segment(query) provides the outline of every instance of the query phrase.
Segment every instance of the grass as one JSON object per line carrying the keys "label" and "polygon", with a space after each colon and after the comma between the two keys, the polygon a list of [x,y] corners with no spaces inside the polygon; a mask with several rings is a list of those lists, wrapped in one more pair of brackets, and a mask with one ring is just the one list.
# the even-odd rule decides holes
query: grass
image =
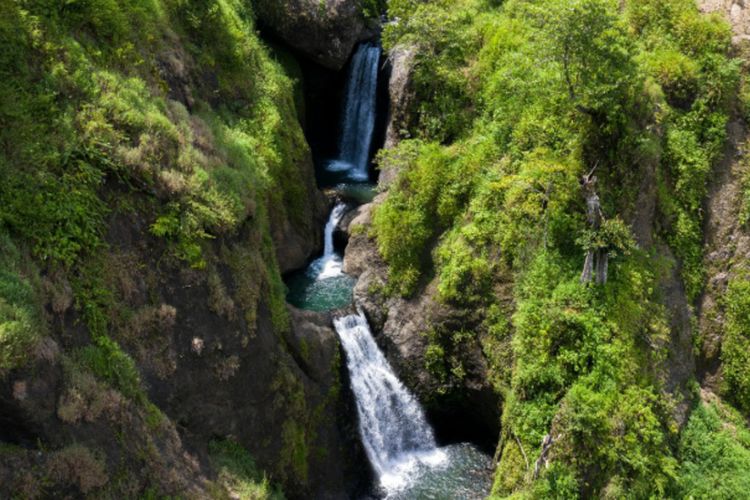
{"label": "grass", "polygon": [[216,494],[215,498],[238,498],[244,500],[280,500],[284,498],[280,490],[272,486],[269,480],[258,468],[253,458],[245,449],[235,442],[230,440],[217,440],[209,442],[209,451],[212,467],[218,472],[218,483],[226,490]]}

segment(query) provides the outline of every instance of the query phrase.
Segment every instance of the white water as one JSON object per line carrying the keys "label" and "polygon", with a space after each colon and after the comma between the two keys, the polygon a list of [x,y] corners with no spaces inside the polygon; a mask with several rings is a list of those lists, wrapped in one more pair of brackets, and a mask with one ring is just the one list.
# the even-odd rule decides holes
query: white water
{"label": "white water", "polygon": [[366,318],[361,312],[356,315],[351,315],[334,320],[334,325],[346,353],[347,363],[358,412],[360,432],[365,449],[378,477],[381,486],[389,497],[410,486],[425,469],[447,466],[448,456],[444,451],[437,448],[433,433],[417,400],[404,386],[396,376],[372,337]]}
{"label": "white water", "polygon": [[370,147],[375,124],[377,86],[378,78],[378,67],[381,49],[377,46],[361,44],[353,57],[345,93],[344,111],[342,117],[342,132],[339,144],[339,158],[329,163],[326,169],[336,172],[345,171],[352,180],[364,181],[368,180],[368,171]]}
{"label": "white water", "polygon": [[346,205],[342,203],[337,203],[333,209],[326,224],[324,232],[324,251],[323,255],[311,264],[308,272],[314,274],[317,280],[322,280],[337,277],[343,275],[343,264],[341,256],[335,252],[333,240],[333,234],[344,214],[346,209]]}

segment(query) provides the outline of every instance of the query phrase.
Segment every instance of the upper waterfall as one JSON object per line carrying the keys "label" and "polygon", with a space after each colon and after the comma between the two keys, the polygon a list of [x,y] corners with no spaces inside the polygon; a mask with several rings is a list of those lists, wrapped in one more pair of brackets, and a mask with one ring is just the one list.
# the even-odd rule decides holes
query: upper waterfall
{"label": "upper waterfall", "polygon": [[354,180],[364,181],[368,179],[369,156],[375,124],[378,75],[378,67],[381,51],[379,46],[368,44],[362,44],[358,48],[352,59],[346,88],[341,127],[342,131],[339,143],[339,158],[329,163],[328,169],[332,171],[347,171],[349,177]]}

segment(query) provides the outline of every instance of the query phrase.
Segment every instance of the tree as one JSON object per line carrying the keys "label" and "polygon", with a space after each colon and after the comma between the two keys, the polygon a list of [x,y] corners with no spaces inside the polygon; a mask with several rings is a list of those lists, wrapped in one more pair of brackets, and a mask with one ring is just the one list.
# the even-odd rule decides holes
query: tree
{"label": "tree", "polygon": [[587,220],[590,227],[578,241],[587,252],[581,277],[581,283],[589,283],[595,280],[597,284],[605,284],[607,280],[609,259],[619,252],[627,254],[635,245],[632,235],[628,227],[618,218],[606,219],[601,209],[600,201],[595,189],[597,180],[594,174],[595,167],[589,174],[582,176],[580,183],[586,200],[587,212]]}
{"label": "tree", "polygon": [[628,98],[637,78],[637,67],[633,59],[634,46],[627,34],[625,28],[618,19],[617,6],[613,0],[557,0],[547,12],[545,22],[548,29],[551,57],[561,65],[564,83],[569,97],[576,109],[599,121],[610,117],[619,111]]}

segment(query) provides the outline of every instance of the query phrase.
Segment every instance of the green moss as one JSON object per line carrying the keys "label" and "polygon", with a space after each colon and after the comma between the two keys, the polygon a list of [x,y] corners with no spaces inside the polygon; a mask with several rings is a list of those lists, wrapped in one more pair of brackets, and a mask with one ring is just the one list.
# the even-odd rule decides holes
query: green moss
{"label": "green moss", "polygon": [[[198,268],[205,266],[205,242],[232,232],[253,216],[256,203],[272,203],[279,214],[299,224],[304,221],[306,193],[298,167],[310,157],[305,141],[295,119],[294,86],[280,65],[272,59],[255,32],[250,6],[235,0],[224,0],[215,3],[132,0],[118,5],[108,0],[98,0],[66,8],[37,5],[3,5],[0,99],[3,103],[0,119],[17,124],[0,131],[3,142],[16,145],[0,157],[0,172],[7,181],[0,188],[0,220],[32,243],[38,257],[72,267],[82,255],[100,250],[108,207],[102,198],[102,188],[113,181],[125,183],[130,189],[161,193],[158,214],[153,220],[152,233],[169,241],[175,256]],[[191,114],[182,104],[167,98],[167,84],[154,76],[193,67],[191,57],[202,67],[214,71],[215,81],[192,87],[195,104]],[[185,37],[185,50],[162,35],[175,29]],[[157,55],[168,51],[170,60],[165,71]],[[34,137],[48,137],[39,144]]]}
{"label": "green moss", "polygon": [[295,376],[290,367],[282,363],[278,368],[272,387],[276,395],[274,402],[274,411],[285,417],[281,426],[282,436],[281,449],[278,462],[279,474],[287,480],[293,480],[306,485],[309,479],[309,462],[315,439],[314,429],[318,425],[316,411],[308,407],[304,386]]}
{"label": "green moss", "polygon": [[95,343],[80,350],[75,357],[78,364],[85,369],[89,370],[98,378],[107,382],[126,396],[144,404],[148,401],[140,382],[140,375],[132,359],[113,341],[106,337],[98,337]]}
{"label": "green moss", "polygon": [[287,419],[284,423],[282,430],[282,436],[283,446],[293,472],[296,478],[303,482],[307,483],[308,477],[309,451],[307,434],[306,430],[300,423],[293,419]]}

